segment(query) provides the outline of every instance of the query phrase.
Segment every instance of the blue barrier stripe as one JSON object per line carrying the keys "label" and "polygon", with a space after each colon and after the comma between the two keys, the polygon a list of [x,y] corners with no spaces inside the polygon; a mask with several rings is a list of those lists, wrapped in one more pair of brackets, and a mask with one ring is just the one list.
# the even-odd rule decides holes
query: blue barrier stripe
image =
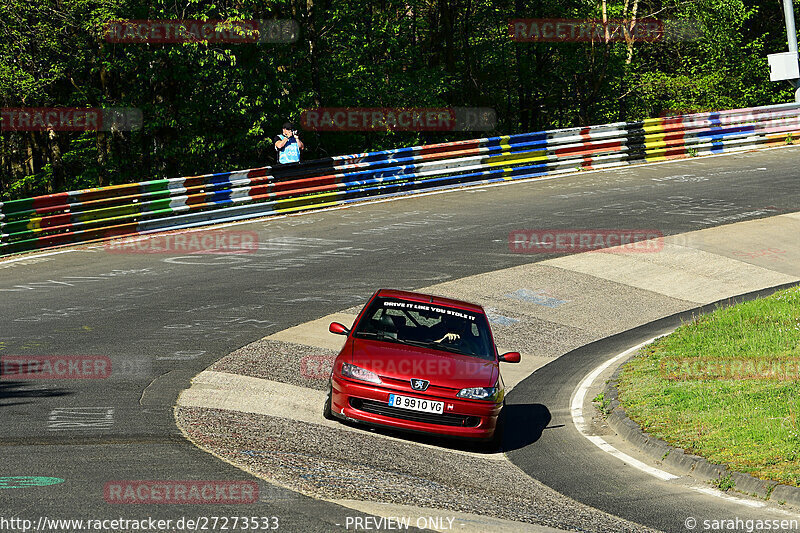
{"label": "blue barrier stripe", "polygon": [[217,174],[210,176],[207,182],[210,185],[225,185],[230,184],[231,172],[227,172],[225,173]]}
{"label": "blue barrier stripe", "polygon": [[753,124],[745,126],[737,126],[725,128],[721,127],[717,130],[711,130],[699,132],[695,136],[704,138],[709,137],[713,139],[722,139],[728,136],[747,133],[751,134],[756,132],[756,128]]}

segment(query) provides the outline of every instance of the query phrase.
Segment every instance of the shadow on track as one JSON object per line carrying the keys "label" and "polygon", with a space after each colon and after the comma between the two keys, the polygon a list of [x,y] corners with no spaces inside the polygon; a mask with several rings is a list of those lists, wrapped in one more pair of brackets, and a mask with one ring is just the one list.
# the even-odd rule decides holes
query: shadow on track
{"label": "shadow on track", "polygon": [[36,384],[26,381],[10,381],[4,380],[0,375],[0,407],[4,407],[34,403],[31,401],[6,401],[15,399],[28,398],[38,398],[64,396],[72,393],[64,389],[54,388],[36,388],[32,386]]}
{"label": "shadow on track", "polygon": [[548,429],[548,425],[552,419],[551,413],[545,405],[536,403],[532,404],[506,404],[504,409],[505,421],[505,432],[503,442],[503,451],[509,451],[523,448],[538,441],[544,429]]}
{"label": "shadow on track", "polygon": [[[426,444],[446,449],[458,450],[481,453],[487,453],[505,452],[523,448],[534,443],[541,437],[543,430],[548,429],[548,425],[552,419],[551,413],[545,405],[539,404],[508,404],[504,407],[505,425],[502,448],[493,448],[484,444],[433,435],[399,431],[388,428],[367,425],[349,421],[340,421],[344,425],[367,432],[380,434],[411,442]],[[563,427],[562,424],[554,427]]]}

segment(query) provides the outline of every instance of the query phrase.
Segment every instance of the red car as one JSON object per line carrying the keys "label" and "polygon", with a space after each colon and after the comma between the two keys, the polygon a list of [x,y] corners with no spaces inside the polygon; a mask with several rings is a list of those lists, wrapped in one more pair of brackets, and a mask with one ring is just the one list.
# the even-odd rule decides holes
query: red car
{"label": "red car", "polygon": [[504,404],[504,387],[499,367],[500,362],[519,362],[521,354],[514,352],[498,355],[483,307],[461,301],[397,290],[379,290],[374,294],[356,319],[351,331],[338,322],[330,324],[329,332],[348,336],[344,346],[334,362],[323,416],[409,431],[472,439],[494,446],[500,443],[502,432],[501,412]]}

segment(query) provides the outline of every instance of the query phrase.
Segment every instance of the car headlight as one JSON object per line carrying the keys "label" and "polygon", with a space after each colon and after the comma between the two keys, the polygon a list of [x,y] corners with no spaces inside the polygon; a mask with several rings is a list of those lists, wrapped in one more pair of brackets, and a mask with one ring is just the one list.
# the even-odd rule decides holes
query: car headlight
{"label": "car headlight", "polygon": [[479,400],[485,400],[490,401],[496,399],[499,391],[499,387],[496,386],[492,387],[486,387],[464,388],[457,393],[457,397],[461,398]]}
{"label": "car headlight", "polygon": [[348,363],[343,363],[341,374],[344,376],[350,378],[375,384],[383,384],[379,376],[373,372]]}

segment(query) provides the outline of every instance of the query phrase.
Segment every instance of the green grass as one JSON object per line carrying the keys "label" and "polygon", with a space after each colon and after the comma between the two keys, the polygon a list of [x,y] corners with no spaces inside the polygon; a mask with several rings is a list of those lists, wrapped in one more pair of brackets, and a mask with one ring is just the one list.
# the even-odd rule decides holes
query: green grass
{"label": "green grass", "polygon": [[[672,334],[646,347],[624,367],[619,380],[619,398],[628,415],[647,432],[674,445],[740,472],[800,487],[800,328],[800,287],[792,287],[765,298],[714,311],[681,326]],[[770,374],[767,369],[778,369],[777,373]]]}
{"label": "green grass", "polygon": [[604,397],[604,392],[600,392],[592,401],[595,406],[604,418],[609,414],[609,407],[611,402]]}
{"label": "green grass", "polygon": [[732,474],[728,474],[725,476],[720,476],[716,479],[711,481],[711,484],[718,488],[719,490],[726,491],[731,489],[735,487],[735,483],[732,478]]}

